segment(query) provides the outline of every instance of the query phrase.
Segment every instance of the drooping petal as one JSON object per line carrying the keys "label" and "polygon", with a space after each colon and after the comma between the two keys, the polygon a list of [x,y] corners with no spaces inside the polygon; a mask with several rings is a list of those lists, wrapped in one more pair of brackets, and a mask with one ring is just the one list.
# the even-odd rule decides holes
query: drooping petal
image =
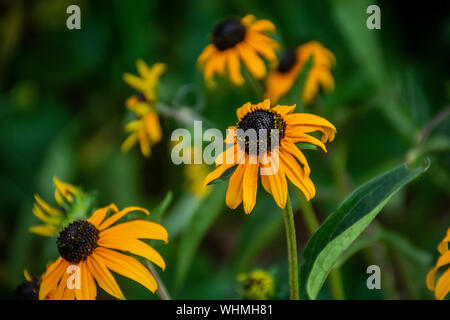
{"label": "drooping petal", "polygon": [[118,273],[135,281],[139,283],[154,293],[158,286],[156,281],[151,273],[139,262],[135,259],[131,257],[113,250],[105,248],[100,247],[96,249],[96,256],[105,266],[113,271]]}
{"label": "drooping petal", "polygon": [[143,212],[148,215],[150,214],[148,210],[144,208],[135,206],[131,206],[124,209],[116,213],[112,216],[106,220],[100,225],[98,226],[98,230],[103,230],[107,228],[124,216],[128,213],[130,212],[137,211]]}
{"label": "drooping petal", "polygon": [[237,164],[228,164],[224,163],[226,164],[219,165],[215,170],[208,174],[204,181],[204,186],[208,185],[209,184],[213,181],[218,179],[229,169],[235,166]]}
{"label": "drooping petal", "polygon": [[274,152],[272,152],[271,157],[271,165],[266,168],[271,172],[267,176],[272,194],[275,201],[280,208],[284,208],[286,204],[287,194],[287,183],[285,174],[283,166],[280,165],[280,161],[279,156]]}
{"label": "drooping petal", "polygon": [[123,299],[124,298],[123,294],[114,277],[102,262],[101,259],[97,259],[95,252],[87,259],[87,264],[90,271],[100,287],[108,293],[113,296],[119,299]]}
{"label": "drooping petal", "polygon": [[234,84],[239,86],[243,84],[244,83],[244,79],[240,71],[240,65],[239,56],[237,52],[233,50],[230,50],[227,54],[227,63],[229,75],[231,80]]}
{"label": "drooping petal", "polygon": [[243,200],[243,182],[242,184],[244,174],[245,164],[239,164],[236,169],[232,176],[230,178],[228,183],[228,187],[226,195],[226,203],[229,208],[234,209],[238,207]]}
{"label": "drooping petal", "polygon": [[147,239],[162,240],[167,243],[168,241],[168,234],[166,229],[161,225],[157,223],[143,220],[133,220],[135,221],[126,222],[116,225],[100,233],[100,238],[107,237],[113,237],[111,238],[119,237],[133,239]]}
{"label": "drooping petal", "polygon": [[439,300],[443,300],[445,297],[450,291],[450,268],[444,272],[440,277],[436,284],[435,293],[435,298]]}
{"label": "drooping petal", "polygon": [[243,198],[244,210],[246,214],[249,214],[253,209],[256,203],[257,188],[258,182],[258,173],[259,165],[258,161],[254,161],[257,163],[252,164],[250,159],[251,155],[249,158],[249,163],[245,163],[245,169],[242,183],[243,185]]}
{"label": "drooping petal", "polygon": [[270,46],[271,42],[266,39],[272,40],[268,38],[259,34],[251,33],[247,33],[246,40],[251,47],[258,53],[265,58],[272,62],[276,61],[277,58],[273,46]]}
{"label": "drooping petal", "polygon": [[69,263],[64,260],[64,259],[60,257],[50,266],[42,277],[42,281],[40,286],[39,295],[39,299],[42,300],[46,298],[50,291],[56,288],[60,280],[63,276]]}
{"label": "drooping petal", "polygon": [[107,214],[109,210],[111,210],[116,213],[119,211],[117,207],[113,202],[112,204],[111,204],[107,206],[96,210],[89,219],[86,220],[97,227],[98,226],[102,223]]}
{"label": "drooping petal", "polygon": [[282,148],[297,158],[297,159],[303,166],[304,172],[306,176],[310,176],[310,167],[305,156],[299,148],[295,146],[295,144],[290,141],[284,138],[281,142]]}
{"label": "drooping petal", "polygon": [[244,43],[240,43],[236,45],[237,49],[241,58],[250,72],[255,78],[259,79],[263,78],[266,74],[266,67],[263,61],[249,45]]}
{"label": "drooping petal", "polygon": [[39,195],[35,194],[34,197],[36,201],[41,208],[52,216],[56,216],[61,215],[61,212],[57,209],[50,205],[42,199]]}
{"label": "drooping petal", "polygon": [[217,50],[213,44],[208,44],[210,45],[207,45],[200,55],[197,60],[197,64],[201,67],[213,54]]}
{"label": "drooping petal", "polygon": [[311,189],[311,185],[314,188],[314,185],[311,183],[309,183],[305,180],[310,180],[310,178],[304,174],[302,169],[294,158],[289,154],[285,152],[281,151],[280,154],[282,164],[287,178],[297,187],[302,191],[308,201],[313,197],[316,189]]}
{"label": "drooping petal", "polygon": [[162,132],[158,116],[156,112],[149,112],[144,118],[144,125],[152,143],[154,143],[159,142],[162,138]]}
{"label": "drooping petal", "polygon": [[145,81],[142,79],[134,75],[129,73],[125,73],[123,76],[123,80],[129,85],[138,91],[142,92],[146,91],[147,87]]}
{"label": "drooping petal", "polygon": [[97,288],[86,261],[81,261],[78,266],[81,278],[81,286],[79,289],[75,288],[75,295],[77,300],[95,300],[97,293]]}
{"label": "drooping petal", "polygon": [[159,253],[153,248],[141,240],[116,236],[109,234],[109,236],[104,236],[103,233],[98,242],[98,246],[106,247],[112,249],[117,249],[123,251],[128,251],[133,254],[141,256],[151,261],[160,267],[164,270],[166,265],[163,259]]}
{"label": "drooping petal", "polygon": [[138,132],[139,138],[140,148],[142,153],[145,157],[149,157],[151,153],[150,144],[150,140],[146,132],[142,127]]}
{"label": "drooping petal", "polygon": [[304,134],[300,132],[295,132],[291,131],[288,133],[286,133],[286,140],[290,141],[294,143],[303,142],[309,143],[320,147],[324,152],[327,152],[326,146],[319,140],[316,138],[307,134]]}
{"label": "drooping petal", "polygon": [[124,142],[122,143],[121,148],[121,152],[124,153],[128,152],[138,141],[138,133],[136,132],[131,134],[130,134]]}
{"label": "drooping petal", "polygon": [[29,227],[29,231],[32,233],[39,234],[37,235],[45,236],[49,237],[55,235],[59,233],[59,230],[55,227],[51,225],[41,225],[37,226],[33,226]]}

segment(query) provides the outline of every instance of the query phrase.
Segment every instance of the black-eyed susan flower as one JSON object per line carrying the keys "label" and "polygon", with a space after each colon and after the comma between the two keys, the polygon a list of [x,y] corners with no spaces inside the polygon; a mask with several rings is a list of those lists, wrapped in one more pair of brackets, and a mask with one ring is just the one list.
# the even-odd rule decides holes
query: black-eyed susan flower
{"label": "black-eyed susan flower", "polygon": [[[295,109],[295,105],[271,107],[270,100],[266,98],[263,102],[253,105],[248,102],[237,110],[238,124],[230,127],[226,142],[232,145],[216,158],[217,168],[206,177],[205,184],[209,184],[231,170],[234,170],[229,180],[225,203],[234,210],[242,201],[245,213],[250,213],[255,206],[258,182],[258,176],[261,175],[261,182],[265,190],[271,194],[279,207],[284,208],[286,204],[287,194],[287,178],[302,191],[308,200],[315,196],[315,187],[310,178],[310,168],[304,155],[294,143],[305,142],[316,145],[326,151],[325,142],[333,140],[336,132],[335,127],[325,119],[315,115],[304,113],[290,113]],[[245,133],[254,130],[256,134],[256,142],[239,133],[237,129],[241,129]],[[308,134],[317,130],[322,134],[320,140]],[[277,139],[273,140],[271,133],[279,132]],[[266,135],[262,136],[259,130],[265,130]],[[256,143],[256,147],[251,145]]]}
{"label": "black-eyed susan flower", "polygon": [[14,296],[13,296],[15,300],[38,300],[38,296],[40,283],[40,278],[29,275],[31,274],[26,270],[24,270],[24,273],[25,281],[23,282],[16,288],[14,292]]}
{"label": "black-eyed susan flower", "polygon": [[142,154],[147,157],[151,155],[151,147],[162,140],[162,132],[158,115],[154,107],[155,102],[157,101],[157,93],[156,88],[160,77],[167,67],[164,63],[155,63],[150,69],[144,61],[138,59],[137,64],[137,69],[140,77],[127,73],[124,74],[124,81],[139,92],[139,93],[128,98],[125,104],[127,108],[133,112],[137,119],[130,122],[125,126],[125,131],[130,134],[123,143],[121,147],[122,152],[128,152],[135,144],[139,142]]}
{"label": "black-eyed susan flower", "polygon": [[34,215],[44,223],[43,225],[33,226],[29,228],[29,231],[33,233],[45,236],[52,236],[58,234],[60,227],[70,220],[79,217],[83,217],[89,208],[91,199],[84,194],[82,190],[66,182],[61,181],[55,176],[53,180],[55,187],[54,196],[58,206],[56,207],[51,205],[42,199],[39,195],[35,194],[35,202],[32,211]]}
{"label": "black-eyed susan flower", "polygon": [[248,273],[242,273],[237,276],[237,280],[239,284],[238,293],[242,295],[245,299],[256,300],[265,300],[269,299],[274,296],[275,291],[275,287],[276,283],[274,277],[269,273],[265,271],[261,270],[255,270]]}
{"label": "black-eyed susan flower", "polygon": [[204,69],[204,77],[207,84],[214,87],[213,77],[215,73],[222,75],[227,71],[229,77],[232,82],[237,85],[242,85],[244,80],[240,71],[240,61],[241,59],[249,71],[255,78],[260,79],[266,76],[266,66],[261,56],[272,62],[276,61],[275,49],[278,49],[278,43],[274,40],[268,37],[265,33],[272,33],[276,30],[274,24],[268,20],[258,20],[252,15],[247,15],[241,19],[233,18],[229,18],[220,22],[213,30],[211,38],[211,43],[202,52],[197,61],[199,67]]}
{"label": "black-eyed susan flower", "polygon": [[[39,291],[39,299],[74,300],[91,300],[96,298],[97,292],[97,285],[114,297],[123,300],[124,296],[110,270],[136,281],[154,293],[157,288],[157,282],[149,270],[137,260],[124,252],[128,252],[142,257],[151,261],[165,270],[165,262],[158,252],[140,239],[151,239],[168,241],[168,234],[164,227],[156,223],[143,220],[136,220],[115,224],[120,219],[130,212],[139,211],[149,214],[148,210],[138,207],[128,207],[120,211],[112,204],[95,211],[88,220],[77,220],[71,223],[60,232],[57,241],[57,246],[60,256],[54,263],[49,266],[42,278]],[[112,216],[106,218],[108,211],[114,212]],[[79,278],[72,281],[69,277],[74,276]],[[69,287],[69,282],[74,285]]]}
{"label": "black-eyed susan flower", "polygon": [[[426,280],[427,286],[429,290],[434,291],[435,298],[439,300],[443,300],[450,291],[450,251],[449,247],[450,239],[450,228],[449,228],[446,235],[443,239],[438,246],[438,250],[440,254],[440,256],[436,263],[436,264],[428,274]],[[436,275],[439,269],[446,266],[446,270],[442,272],[437,282],[436,281]]]}
{"label": "black-eyed susan flower", "polygon": [[335,57],[333,53],[316,41],[312,41],[300,46],[293,50],[287,51],[280,59],[278,65],[270,71],[266,81],[266,97],[276,102],[291,89],[300,73],[305,66],[309,58],[313,55],[313,62],[304,83],[304,86],[301,98],[303,103],[307,104],[311,103],[319,91],[319,87],[323,87],[328,93],[334,89],[334,80],[330,70],[335,65]]}

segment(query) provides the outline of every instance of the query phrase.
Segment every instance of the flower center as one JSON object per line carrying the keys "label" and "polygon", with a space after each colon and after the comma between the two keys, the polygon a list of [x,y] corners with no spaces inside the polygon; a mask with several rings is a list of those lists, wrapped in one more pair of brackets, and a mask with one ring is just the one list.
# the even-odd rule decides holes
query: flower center
{"label": "flower center", "polygon": [[40,285],[39,281],[40,282],[38,278],[34,278],[30,281],[28,281],[24,282],[17,287],[14,293],[14,299],[17,300],[38,300],[38,296]]}
{"label": "flower center", "polygon": [[[237,138],[239,146],[249,154],[254,152],[255,148],[258,154],[260,154],[260,147],[263,154],[266,150],[270,151],[273,143],[274,147],[279,145],[279,141],[284,137],[286,126],[286,124],[280,115],[273,111],[261,109],[257,109],[245,115],[238,123],[236,128],[244,130],[244,134],[242,136],[238,131]],[[278,130],[278,137],[272,142],[272,135],[277,133],[271,130]],[[256,134],[256,139],[251,137],[251,131],[246,131],[252,128],[253,134]],[[260,132],[260,130],[266,130],[264,131]]]}
{"label": "flower center", "polygon": [[279,62],[278,69],[279,72],[282,73],[286,73],[290,71],[296,62],[297,59],[294,51],[291,50],[284,53]]}
{"label": "flower center", "polygon": [[244,39],[246,32],[245,27],[241,24],[239,20],[233,18],[222,21],[215,28],[212,35],[212,41],[216,48],[221,51],[228,49],[233,47]]}
{"label": "flower center", "polygon": [[63,230],[60,233],[57,240],[57,244],[58,250],[62,258],[71,263],[78,263],[83,260],[86,260],[93,252],[97,246],[97,242],[99,238],[99,232],[97,228],[89,222],[83,220],[79,220],[70,224]]}

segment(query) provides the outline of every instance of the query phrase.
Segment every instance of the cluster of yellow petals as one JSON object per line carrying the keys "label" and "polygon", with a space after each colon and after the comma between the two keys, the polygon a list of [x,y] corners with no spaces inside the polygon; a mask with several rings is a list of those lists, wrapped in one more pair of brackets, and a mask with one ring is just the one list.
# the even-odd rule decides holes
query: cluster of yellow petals
{"label": "cluster of yellow petals", "polygon": [[158,115],[154,107],[154,105],[157,100],[157,95],[156,88],[160,78],[166,69],[165,63],[157,63],[150,67],[142,60],[137,60],[137,69],[140,77],[127,73],[124,74],[124,81],[139,92],[141,97],[135,95],[129,98],[125,103],[126,107],[134,113],[137,119],[130,122],[125,126],[125,130],[129,135],[122,145],[120,150],[124,153],[128,152],[133,146],[139,142],[142,154],[148,158],[151,154],[151,147],[162,140],[162,132]]}
{"label": "cluster of yellow petals", "polygon": [[[59,233],[61,225],[64,221],[65,216],[62,210],[51,205],[42,199],[39,195],[35,194],[34,196],[35,200],[32,211],[35,216],[44,223],[43,225],[33,226],[29,227],[29,231],[36,234],[44,236],[52,236]],[[54,177],[53,181],[55,185],[55,189],[54,196],[56,201],[61,208],[67,204],[69,205],[73,202],[80,191],[74,186],[68,183],[61,181],[56,177]]]}
{"label": "cluster of yellow petals", "polygon": [[331,69],[335,64],[335,57],[332,52],[317,41],[312,41],[299,46],[295,50],[295,62],[288,72],[281,73],[276,67],[271,70],[266,80],[266,91],[265,95],[274,102],[278,101],[284,95],[292,88],[299,75],[307,63],[310,57],[312,57],[312,64],[305,80],[301,97],[303,104],[310,104],[314,99],[318,93],[321,87],[328,92],[333,91],[335,86],[334,79],[331,73]]}
{"label": "cluster of yellow petals", "polygon": [[[449,248],[450,238],[450,228],[449,228],[444,238],[439,244],[437,248],[440,254],[440,256],[436,263],[436,264],[428,274],[426,280],[427,286],[429,290],[434,291],[435,297],[439,300],[443,300],[450,291],[450,252]],[[445,267],[443,266],[447,266],[446,270],[442,272],[437,282],[436,281],[436,274],[440,268]]]}

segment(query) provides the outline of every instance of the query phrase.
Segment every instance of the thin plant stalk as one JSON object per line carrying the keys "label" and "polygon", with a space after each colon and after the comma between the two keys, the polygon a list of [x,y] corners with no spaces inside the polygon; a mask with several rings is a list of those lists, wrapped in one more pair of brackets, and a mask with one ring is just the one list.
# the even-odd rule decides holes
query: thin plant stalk
{"label": "thin plant stalk", "polygon": [[283,211],[284,213],[284,219],[286,232],[288,255],[289,271],[290,293],[290,300],[299,300],[299,288],[298,265],[297,250],[295,228],[292,207],[289,195],[288,193],[287,198],[286,206]]}
{"label": "thin plant stalk", "polygon": [[[311,203],[307,201],[303,195],[300,190],[296,189],[296,191],[299,201],[302,215],[305,221],[305,223],[311,235],[313,235],[318,229],[320,225]],[[330,272],[329,279],[330,287],[332,295],[335,300],[341,300],[345,299],[345,293],[343,285],[341,272],[339,268],[335,268]]]}
{"label": "thin plant stalk", "polygon": [[146,264],[148,269],[150,272],[154,277],[158,285],[157,293],[161,300],[171,300],[171,298],[165,286],[158,273],[150,262],[147,262]]}

